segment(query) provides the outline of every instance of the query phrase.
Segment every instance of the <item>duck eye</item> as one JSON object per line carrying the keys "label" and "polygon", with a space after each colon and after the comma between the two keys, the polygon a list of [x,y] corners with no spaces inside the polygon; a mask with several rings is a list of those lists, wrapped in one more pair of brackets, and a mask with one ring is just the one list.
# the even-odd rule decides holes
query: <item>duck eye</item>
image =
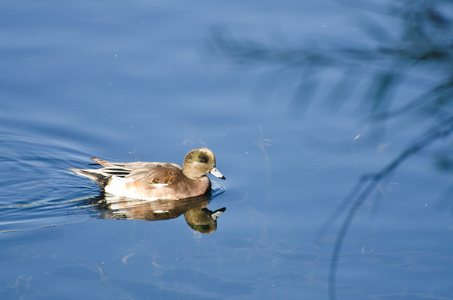
{"label": "duck eye", "polygon": [[202,163],[208,163],[208,159],[209,160],[207,156],[203,154],[200,154],[198,158],[198,161]]}

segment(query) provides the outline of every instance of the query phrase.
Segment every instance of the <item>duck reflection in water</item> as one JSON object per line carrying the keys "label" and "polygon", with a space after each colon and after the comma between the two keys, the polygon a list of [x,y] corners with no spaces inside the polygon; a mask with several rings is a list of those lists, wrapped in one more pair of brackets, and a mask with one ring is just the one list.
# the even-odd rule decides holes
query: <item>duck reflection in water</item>
{"label": "duck reflection in water", "polygon": [[190,198],[177,200],[161,200],[149,201],[129,198],[111,195],[107,193],[103,194],[90,200],[88,204],[95,205],[96,209],[102,212],[100,218],[126,220],[135,220],[148,221],[167,220],[176,218],[183,214],[189,227],[196,231],[207,234],[216,231],[217,227],[217,219],[226,209],[225,207],[212,211],[207,208],[213,196],[208,194]]}

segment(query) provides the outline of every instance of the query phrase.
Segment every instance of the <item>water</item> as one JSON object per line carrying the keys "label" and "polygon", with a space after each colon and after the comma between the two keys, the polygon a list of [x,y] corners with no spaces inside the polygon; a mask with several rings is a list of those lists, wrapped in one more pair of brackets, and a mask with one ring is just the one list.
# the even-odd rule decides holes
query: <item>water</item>
{"label": "water", "polygon": [[[428,145],[425,133],[449,114],[448,87],[428,97],[432,104],[390,119],[381,116],[375,123],[370,116],[403,106],[441,83],[450,72],[448,60],[425,59],[415,64],[402,54],[393,60],[379,56],[390,51],[373,51],[377,45],[400,46],[404,49],[418,49],[404,45],[422,38],[410,31],[398,17],[385,13],[384,7],[356,7],[325,1],[298,1],[247,3],[240,2],[216,3],[204,1],[189,5],[183,1],[83,2],[66,1],[61,3],[20,1],[1,5],[0,85],[0,189],[0,299],[335,299],[452,299],[451,178],[451,139],[447,133]],[[148,203],[103,197],[95,184],[68,171],[67,167],[87,168],[93,155],[110,161],[158,161],[180,163],[190,149],[207,146],[215,152],[218,168],[228,180],[215,184],[211,197],[172,203]],[[380,171],[420,139],[426,147],[405,160],[371,192],[355,214],[344,238],[338,239],[340,229],[355,198],[347,197],[363,175]],[[204,234],[183,212],[188,208],[202,213],[227,208]],[[437,26],[429,36],[435,45],[450,27]],[[336,264],[333,250],[342,241]],[[434,6],[448,12],[441,2]]]}

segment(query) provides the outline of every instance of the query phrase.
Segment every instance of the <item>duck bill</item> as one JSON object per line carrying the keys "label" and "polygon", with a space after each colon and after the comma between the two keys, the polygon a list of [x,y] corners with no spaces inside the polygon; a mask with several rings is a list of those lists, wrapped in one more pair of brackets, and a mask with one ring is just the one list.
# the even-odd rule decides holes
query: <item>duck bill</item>
{"label": "duck bill", "polygon": [[219,178],[224,180],[226,179],[220,171],[219,171],[214,167],[211,171],[210,173],[215,176]]}
{"label": "duck bill", "polygon": [[213,220],[216,221],[217,219],[226,209],[225,207],[222,208],[217,210],[211,213],[211,215],[210,215]]}

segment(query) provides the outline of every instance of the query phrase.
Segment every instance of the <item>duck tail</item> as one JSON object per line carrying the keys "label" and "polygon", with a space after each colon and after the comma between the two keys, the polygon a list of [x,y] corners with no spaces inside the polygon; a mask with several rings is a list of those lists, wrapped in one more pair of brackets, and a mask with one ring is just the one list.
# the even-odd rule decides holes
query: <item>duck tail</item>
{"label": "duck tail", "polygon": [[104,189],[107,184],[112,175],[106,174],[98,170],[79,169],[73,168],[68,168],[68,170],[69,170],[76,173],[77,174],[88,178],[100,186],[101,190],[105,190]]}
{"label": "duck tail", "polygon": [[98,164],[104,167],[111,167],[115,166],[115,164],[99,158],[93,157],[91,157],[91,161],[92,160]]}

